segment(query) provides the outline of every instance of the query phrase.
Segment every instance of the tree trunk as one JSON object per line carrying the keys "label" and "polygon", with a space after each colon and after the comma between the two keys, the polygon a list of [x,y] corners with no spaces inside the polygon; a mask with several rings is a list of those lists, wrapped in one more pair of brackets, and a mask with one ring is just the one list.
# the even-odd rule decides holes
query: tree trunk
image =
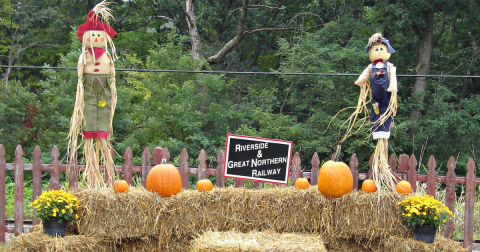
{"label": "tree trunk", "polygon": [[191,40],[192,46],[192,56],[194,59],[199,60],[200,58],[200,48],[201,42],[200,37],[197,26],[196,17],[194,11],[194,6],[193,4],[194,0],[186,0],[186,5],[185,12],[187,15],[187,22],[189,30],[189,36]]}
{"label": "tree trunk", "polygon": [[[426,75],[429,73],[429,69],[431,61],[433,46],[433,33],[434,15],[434,11],[432,10],[424,16],[428,23],[426,27],[422,28],[415,26],[413,28],[415,32],[419,37],[418,55],[417,66],[417,75]],[[424,101],[424,94],[417,94],[422,93],[426,90],[427,81],[427,77],[417,77],[414,84],[413,89],[413,95],[418,95],[417,101],[420,106]],[[414,124],[410,127],[409,131],[409,135],[412,136],[414,135],[416,126],[415,125],[421,117],[421,110],[418,108],[413,110],[410,114],[409,118]]]}

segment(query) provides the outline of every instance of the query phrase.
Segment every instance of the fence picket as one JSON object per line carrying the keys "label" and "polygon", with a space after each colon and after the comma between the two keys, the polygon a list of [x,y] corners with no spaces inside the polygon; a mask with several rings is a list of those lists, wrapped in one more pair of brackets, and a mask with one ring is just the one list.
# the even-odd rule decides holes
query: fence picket
{"label": "fence picket", "polygon": [[416,172],[417,162],[415,155],[413,154],[412,154],[409,160],[409,167],[407,175],[407,180],[411,185],[412,191],[416,193],[417,170]]}
{"label": "fence picket", "polygon": [[6,172],[5,151],[4,147],[1,143],[0,146],[0,242],[4,243],[5,242],[6,222],[6,212],[5,214],[6,206]]}
{"label": "fence picket", "polygon": [[145,148],[142,157],[143,158],[142,169],[142,186],[145,187],[146,187],[146,179],[149,172],[151,168],[150,161],[151,156],[150,153],[148,146],[146,147]]}
{"label": "fence picket", "polygon": [[14,193],[14,231],[15,235],[20,235],[23,231],[23,216],[24,182],[24,169],[23,154],[24,156],[23,150],[20,145],[18,145],[15,152],[14,173],[14,182],[15,186]]}
{"label": "fence picket", "polygon": [[436,188],[437,176],[435,170],[437,166],[435,158],[431,155],[427,164],[428,169],[427,176],[427,194],[432,196],[435,197],[436,192]]}
{"label": "fence picket", "polygon": [[469,158],[469,160],[467,163],[467,170],[465,190],[465,202],[464,221],[465,225],[464,226],[464,244],[463,242],[464,248],[468,248],[468,251],[472,251],[473,239],[473,232],[474,214],[475,192],[475,163],[473,158]]}
{"label": "fence picket", "polygon": [[67,168],[69,172],[68,175],[69,185],[69,189],[70,191],[74,191],[78,189],[78,176],[79,172],[78,169],[77,156],[77,152],[76,151],[69,165],[71,166]]}
{"label": "fence picket", "polygon": [[59,179],[60,179],[59,175],[60,171],[59,156],[59,151],[57,146],[55,145],[52,150],[51,155],[52,159],[51,164],[51,173],[50,175],[51,179],[50,181],[52,190],[59,190],[60,188]]}
{"label": "fence picket", "polygon": [[454,209],[456,197],[455,189],[456,185],[456,176],[455,171],[456,165],[454,157],[450,157],[448,162],[447,165],[448,171],[446,176],[447,176],[446,186],[445,205],[451,210],[454,215],[452,220],[448,221],[445,227],[445,230],[444,237],[447,238],[453,239],[454,226],[455,220],[455,213]]}
{"label": "fence picket", "polygon": [[216,177],[217,187],[222,188],[225,186],[224,168],[225,160],[225,155],[223,151],[224,150],[220,150],[217,156],[217,169],[216,173],[217,179]]}
{"label": "fence picket", "polygon": [[310,184],[312,185],[316,185],[318,184],[318,180],[319,170],[320,160],[318,156],[317,152],[315,152],[311,160],[311,165],[312,165],[310,177],[311,181]]}
{"label": "fence picket", "polygon": [[187,189],[189,188],[188,179],[188,154],[185,148],[183,148],[180,155],[180,161],[179,170],[181,177],[182,183],[182,187],[183,189]]}
{"label": "fence picket", "polygon": [[129,147],[127,147],[124,154],[124,159],[125,159],[123,167],[123,180],[124,180],[130,185],[134,184],[133,183],[132,179],[133,173],[132,154],[131,148]]}
{"label": "fence picket", "polygon": [[370,158],[368,163],[369,167],[367,178],[367,179],[371,178],[371,176],[373,172],[373,159],[374,155],[373,152]]}
{"label": "fence picket", "polygon": [[206,163],[207,157],[204,149],[201,149],[198,157],[199,163],[197,170],[197,176],[198,180],[209,178],[208,177],[206,173],[207,171],[207,167]]}
{"label": "fence picket", "polygon": [[[34,155],[32,170],[32,199],[33,201],[37,199],[41,194],[41,190],[42,177],[41,171],[42,167],[41,160],[41,151],[39,146],[38,145],[34,147],[33,157]],[[40,224],[40,219],[33,217],[32,220],[32,224],[35,225]]]}
{"label": "fence picket", "polygon": [[407,180],[407,176],[409,168],[408,168],[409,163],[409,159],[410,157],[406,154],[401,154],[400,156],[399,167],[397,172],[402,180]]}
{"label": "fence picket", "polygon": [[358,188],[358,179],[359,175],[358,170],[358,159],[355,153],[353,153],[349,163],[351,170],[353,178],[353,183],[354,183],[353,187],[356,191]]}
{"label": "fence picket", "polygon": [[292,160],[292,165],[291,176],[291,184],[294,185],[297,179],[301,177],[301,161],[300,156],[298,152],[295,152],[294,156]]}

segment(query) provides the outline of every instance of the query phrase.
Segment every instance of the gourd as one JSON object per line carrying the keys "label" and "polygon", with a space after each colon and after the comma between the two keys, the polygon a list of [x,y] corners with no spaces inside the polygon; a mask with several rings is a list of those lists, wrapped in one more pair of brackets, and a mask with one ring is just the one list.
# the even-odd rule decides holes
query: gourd
{"label": "gourd", "polygon": [[116,193],[121,193],[127,191],[129,189],[129,185],[128,184],[125,180],[119,180],[114,182],[113,188]]}
{"label": "gourd", "polygon": [[146,190],[154,192],[164,197],[169,197],[176,194],[180,192],[182,188],[181,176],[178,170],[174,165],[166,163],[166,159],[162,159],[161,164],[154,166],[150,171],[147,176],[146,183]]}
{"label": "gourd", "polygon": [[340,197],[345,194],[349,192],[353,189],[353,177],[351,172],[348,166],[344,163],[330,160],[324,163],[320,169],[318,177],[318,190],[326,196],[336,198]]}
{"label": "gourd", "polygon": [[305,189],[309,187],[310,185],[308,179],[304,178],[298,178],[295,182],[294,186],[298,189]]}
{"label": "gourd", "polygon": [[208,179],[202,179],[197,182],[196,187],[198,191],[209,191],[213,189],[213,185],[211,181]]}
{"label": "gourd", "polygon": [[362,190],[366,192],[376,192],[378,188],[375,186],[375,182],[371,179],[366,179],[368,180],[364,180],[362,184]]}
{"label": "gourd", "polygon": [[401,181],[397,183],[396,187],[396,191],[401,194],[409,194],[411,191],[412,190],[411,185],[409,182],[405,181]]}

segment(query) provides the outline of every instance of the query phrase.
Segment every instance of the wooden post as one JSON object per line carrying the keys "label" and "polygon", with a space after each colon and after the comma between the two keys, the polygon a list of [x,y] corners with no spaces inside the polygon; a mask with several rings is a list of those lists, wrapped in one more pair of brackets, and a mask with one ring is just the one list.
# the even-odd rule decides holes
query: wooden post
{"label": "wooden post", "polygon": [[150,161],[151,157],[150,152],[148,147],[149,146],[145,147],[142,157],[143,158],[142,169],[142,185],[145,189],[146,187],[146,180],[149,172],[151,168]]}
{"label": "wooden post", "polygon": [[435,170],[437,166],[435,158],[431,155],[427,164],[428,169],[427,176],[427,194],[433,196],[435,199],[436,189],[437,175],[435,171]]}
{"label": "wooden post", "polygon": [[296,152],[292,160],[292,165],[291,178],[291,185],[294,185],[297,179],[301,177],[301,161],[300,156],[298,152]]}
{"label": "wooden post", "polygon": [[76,151],[73,157],[73,160],[71,160],[70,164],[68,177],[69,181],[69,189],[70,191],[74,191],[78,189],[78,178],[79,170],[77,160],[77,153]]}
{"label": "wooden post", "polygon": [[51,155],[52,158],[51,163],[51,171],[50,175],[51,179],[50,178],[51,188],[53,190],[59,190],[60,188],[60,181],[59,183],[60,178],[59,174],[60,174],[59,152],[58,147],[55,145],[52,150]]}
{"label": "wooden post", "polygon": [[198,157],[199,163],[197,171],[197,176],[198,180],[200,180],[208,178],[207,174],[206,176],[207,167],[206,163],[207,157],[205,152],[204,149],[201,149]]}
{"label": "wooden post", "polygon": [[[41,182],[42,184],[42,175],[41,170],[42,166],[41,159],[41,151],[39,146],[37,144],[34,149],[33,155],[34,157],[32,169],[32,202],[36,200],[41,194],[42,187]],[[32,225],[36,225],[40,224],[40,219],[34,216],[32,218]]]}
{"label": "wooden post", "polygon": [[359,175],[358,170],[358,159],[355,153],[353,153],[349,163],[353,178],[353,183],[354,183],[353,187],[355,191],[356,190],[358,189],[358,179]]}
{"label": "wooden post", "polygon": [[159,146],[155,147],[154,147],[152,152],[153,158],[153,160],[152,165],[156,165],[161,164],[161,159],[162,153],[161,153],[163,148]]}
{"label": "wooden post", "polygon": [[414,154],[412,154],[409,160],[409,167],[407,175],[407,181],[411,184],[412,192],[415,193],[416,191],[417,172],[416,170],[417,162],[417,161]]}
{"label": "wooden post", "polygon": [[127,147],[125,151],[124,156],[125,162],[123,166],[123,174],[124,172],[123,178],[130,186],[133,184],[132,177],[133,170],[132,157],[132,152],[130,147]]}
{"label": "wooden post", "polygon": [[189,188],[188,179],[189,174],[188,167],[188,154],[185,148],[183,148],[180,155],[180,162],[179,171],[181,176],[182,186],[183,189],[187,189]]}
{"label": "wooden post", "polygon": [[399,175],[398,176],[397,168],[397,164],[398,164],[396,156],[392,153],[390,156],[388,163],[391,170],[395,177],[393,180],[393,181],[396,185],[401,179]]}
{"label": "wooden post", "polygon": [[455,213],[454,209],[456,198],[455,188],[456,186],[456,175],[455,171],[456,165],[454,157],[450,157],[448,162],[447,165],[448,170],[446,178],[446,187],[445,204],[454,215],[452,219],[446,223],[444,237],[446,238],[453,239],[454,228],[455,218]]}
{"label": "wooden post", "polygon": [[400,162],[398,172],[399,173],[401,174],[401,179],[403,180],[407,180],[407,175],[409,168],[408,169],[409,161],[410,157],[406,154],[401,154],[400,157]]}
{"label": "wooden post", "polygon": [[23,233],[23,207],[24,185],[24,163],[22,158],[24,154],[22,149],[20,145],[18,145],[15,152],[14,171],[14,182],[15,186],[14,191],[14,232],[17,236]]}
{"label": "wooden post", "polygon": [[367,178],[368,179],[370,178],[373,172],[373,159],[374,155],[373,152],[370,158],[368,163],[369,167]]}
{"label": "wooden post", "polygon": [[473,239],[473,230],[474,214],[475,192],[475,163],[473,158],[469,158],[467,165],[467,170],[465,192],[465,198],[464,227],[464,241],[463,245],[468,251],[472,251]]}
{"label": "wooden post", "polygon": [[319,170],[320,160],[318,156],[317,152],[315,152],[311,160],[311,166],[312,164],[311,173],[310,179],[311,179],[310,185],[316,185],[318,184],[318,180]]}
{"label": "wooden post", "polygon": [[6,172],[5,151],[4,147],[1,143],[0,146],[0,242],[5,243],[6,221],[6,216],[5,212],[6,208],[6,181],[5,183],[6,176]]}
{"label": "wooden post", "polygon": [[223,151],[224,150],[220,150],[217,156],[217,168],[216,172],[217,180],[216,178],[217,186],[217,187],[221,188],[225,187],[224,167],[225,163],[225,155]]}
{"label": "wooden post", "polygon": [[[237,188],[244,187],[244,179],[235,179],[235,187]],[[279,185],[277,184],[273,184],[274,187]]]}

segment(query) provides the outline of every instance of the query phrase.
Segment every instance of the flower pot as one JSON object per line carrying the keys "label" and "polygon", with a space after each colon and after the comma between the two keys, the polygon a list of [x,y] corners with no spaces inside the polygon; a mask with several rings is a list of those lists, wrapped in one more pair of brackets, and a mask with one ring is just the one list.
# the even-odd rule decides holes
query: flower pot
{"label": "flower pot", "polygon": [[426,243],[433,243],[435,239],[436,232],[436,228],[434,226],[426,225],[421,225],[423,226],[418,226],[414,227],[413,231],[413,235],[414,239],[418,241],[422,241]]}
{"label": "flower pot", "polygon": [[47,234],[51,236],[59,236],[64,237],[65,235],[67,223],[66,219],[61,222],[63,223],[59,223],[59,219],[53,219],[51,220],[47,220],[43,222],[43,230],[44,234]]}

